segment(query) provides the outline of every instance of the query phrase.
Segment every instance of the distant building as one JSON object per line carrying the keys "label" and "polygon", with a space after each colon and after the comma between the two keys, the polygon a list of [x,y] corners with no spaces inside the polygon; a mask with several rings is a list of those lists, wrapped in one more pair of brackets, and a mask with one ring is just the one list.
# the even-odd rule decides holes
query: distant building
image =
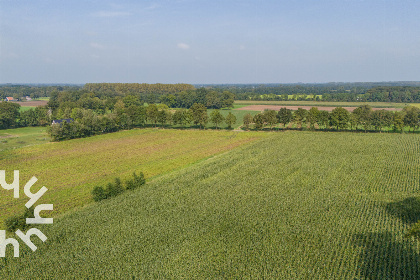
{"label": "distant building", "polygon": [[60,124],[61,126],[61,123],[65,122],[69,123],[74,121],[74,119],[70,118],[66,119],[54,120],[53,119],[52,124]]}
{"label": "distant building", "polygon": [[25,97],[27,101],[31,101],[33,99],[29,97],[31,96],[25,96]]}
{"label": "distant building", "polygon": [[17,101],[12,97],[6,97],[5,101]]}

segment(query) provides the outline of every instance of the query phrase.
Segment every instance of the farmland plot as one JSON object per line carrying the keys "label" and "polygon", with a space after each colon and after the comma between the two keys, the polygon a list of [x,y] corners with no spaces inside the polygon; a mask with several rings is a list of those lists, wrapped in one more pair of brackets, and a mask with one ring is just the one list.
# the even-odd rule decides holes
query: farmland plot
{"label": "farmland plot", "polygon": [[[149,178],[180,168],[206,158],[260,138],[267,137],[264,133],[253,133],[249,134],[225,131],[172,130],[152,129],[135,129],[129,131],[125,131],[82,139],[78,139],[56,143],[51,143],[9,150],[0,152],[0,170],[6,170],[9,178],[13,178],[13,170],[20,170],[21,188],[33,175],[40,179],[37,184],[46,186],[49,190],[45,195],[44,200],[54,204],[54,215],[58,215],[71,209],[82,206],[92,201],[91,194],[92,189],[98,185],[103,185],[114,180],[118,175],[123,180],[131,176],[133,172],[142,172]],[[12,192],[3,191],[0,196],[0,225],[8,217],[14,214],[23,212],[23,200],[14,201]]]}
{"label": "farmland plot", "polygon": [[154,179],[142,188],[110,200],[95,204],[57,220],[53,226],[42,229],[52,239],[40,245],[37,253],[27,252],[19,259],[9,259],[1,263],[0,276],[27,277],[90,278],[151,279],[401,279],[420,279],[420,243],[413,239],[405,239],[403,235],[410,224],[420,218],[419,181],[419,157],[420,137],[416,135],[399,135],[301,132],[289,131],[284,133],[277,133],[266,139]]}

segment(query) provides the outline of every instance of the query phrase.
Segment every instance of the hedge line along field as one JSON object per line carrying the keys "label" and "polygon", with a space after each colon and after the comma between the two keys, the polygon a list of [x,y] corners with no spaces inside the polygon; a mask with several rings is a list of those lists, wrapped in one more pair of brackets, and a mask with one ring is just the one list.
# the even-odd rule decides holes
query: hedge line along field
{"label": "hedge line along field", "polygon": [[[135,129],[129,131],[125,131],[86,138],[14,149],[0,152],[0,170],[7,170],[6,176],[12,181],[13,175],[13,170],[20,170],[21,189],[32,176],[36,176],[39,180],[33,187],[35,193],[36,187],[46,186],[49,190],[43,197],[43,201],[54,204],[54,216],[91,202],[91,191],[97,185],[103,185],[114,180],[117,176],[123,180],[131,176],[134,172],[143,172],[147,179],[179,168],[260,138],[267,137],[264,133],[242,133],[227,131],[218,131],[143,129]],[[0,189],[1,193],[0,198],[0,225],[8,217],[14,214],[23,212],[24,208],[23,198],[26,198],[21,191],[21,200],[13,199],[13,192]]]}
{"label": "hedge line along field", "polygon": [[273,134],[269,137],[190,166],[155,178],[141,188],[109,200],[94,204],[55,220],[53,224],[40,228],[50,238],[44,243],[34,241],[39,247],[37,252],[31,252],[22,245],[24,255],[19,258],[10,257],[0,260],[0,276],[17,278],[68,279],[106,278],[113,279],[420,279],[420,242],[402,237],[410,224],[420,218],[419,174],[420,166],[419,158],[420,136],[415,135],[309,132],[287,132]]}

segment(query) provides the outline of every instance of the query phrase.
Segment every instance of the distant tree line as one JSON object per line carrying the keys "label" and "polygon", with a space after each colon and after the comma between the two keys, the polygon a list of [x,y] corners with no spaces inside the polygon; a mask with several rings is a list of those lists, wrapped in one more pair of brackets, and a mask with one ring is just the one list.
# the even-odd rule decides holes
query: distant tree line
{"label": "distant tree line", "polygon": [[4,100],[7,97],[12,97],[17,100],[24,100],[26,96],[28,96],[33,99],[37,99],[41,97],[49,97],[52,92],[59,92],[67,90],[76,90],[81,88],[81,86],[73,85],[17,85],[5,84],[0,86],[0,100]]}
{"label": "distant tree line", "polygon": [[317,84],[294,84],[262,85],[211,85],[206,87],[213,90],[220,91],[227,90],[235,95],[236,100],[288,101],[317,101],[356,102],[398,102],[407,103],[420,102],[420,83],[416,82],[396,83],[339,83]]}
{"label": "distant tree line", "polygon": [[385,128],[389,131],[402,132],[406,129],[413,132],[419,128],[420,124],[420,108],[412,106],[406,107],[401,111],[374,110],[368,105],[363,105],[350,112],[341,107],[337,107],[330,112],[318,109],[317,107],[312,107],[309,111],[299,107],[295,112],[283,107],[278,111],[270,110],[266,110],[253,116],[248,114],[243,117],[244,129],[250,129],[261,130],[265,128],[273,129],[275,126],[279,125],[281,129],[291,129],[334,130],[341,131],[345,130],[358,131],[375,131],[382,132]]}

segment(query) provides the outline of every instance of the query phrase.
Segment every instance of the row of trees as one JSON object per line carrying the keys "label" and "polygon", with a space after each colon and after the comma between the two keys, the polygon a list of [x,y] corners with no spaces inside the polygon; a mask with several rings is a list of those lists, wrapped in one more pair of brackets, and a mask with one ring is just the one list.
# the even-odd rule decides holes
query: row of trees
{"label": "row of trees", "polygon": [[309,111],[301,108],[293,112],[289,109],[282,107],[279,111],[267,110],[254,116],[250,114],[245,115],[243,120],[245,128],[249,129],[252,124],[255,129],[259,130],[268,126],[271,130],[275,125],[279,124],[285,128],[286,126],[291,127],[294,125],[298,128],[307,127],[314,129],[329,129],[333,128],[337,130],[346,130],[344,129],[370,131],[374,130],[380,132],[385,128],[403,132],[404,128],[407,127],[413,131],[419,128],[420,124],[420,109],[416,107],[410,106],[406,107],[401,111],[373,110],[369,105],[363,105],[350,112],[341,107],[337,107],[331,112],[320,110],[316,107],[312,107]]}
{"label": "row of trees", "polygon": [[75,108],[71,110],[65,110],[62,115],[63,118],[71,118],[75,120],[69,123],[63,122],[60,124],[52,124],[48,131],[53,141],[58,141],[84,137],[138,127],[145,127],[146,125],[166,127],[170,125],[178,127],[189,127],[193,125],[200,128],[204,128],[209,122],[213,123],[217,130],[224,122],[230,129],[236,122],[236,118],[231,112],[225,118],[218,110],[214,110],[208,115],[208,109],[202,104],[196,103],[188,109],[170,110],[168,106],[164,104],[151,104],[147,106],[137,105],[133,104],[127,107],[121,100],[116,103],[112,112],[104,114],[99,114],[91,109],[87,109]]}

